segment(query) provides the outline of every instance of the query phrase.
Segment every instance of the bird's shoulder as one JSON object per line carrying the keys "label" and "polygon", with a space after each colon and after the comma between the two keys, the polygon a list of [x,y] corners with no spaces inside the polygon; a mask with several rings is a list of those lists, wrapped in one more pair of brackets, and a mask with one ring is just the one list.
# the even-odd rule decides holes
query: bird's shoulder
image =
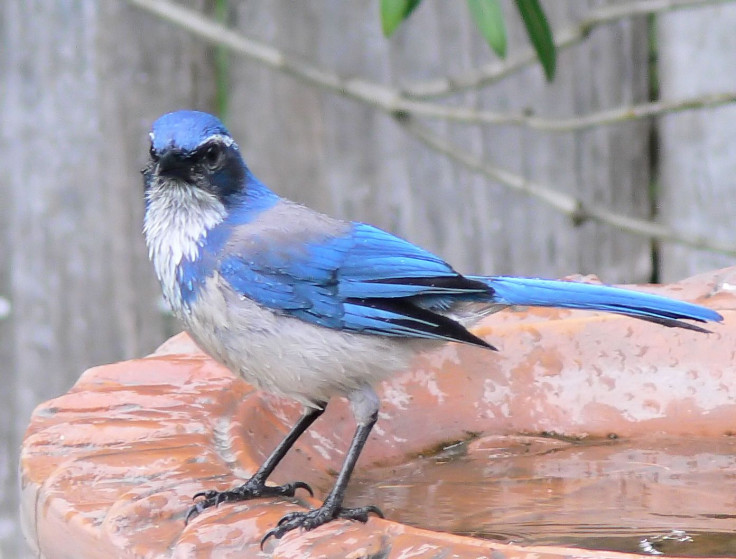
{"label": "bird's shoulder", "polygon": [[395,278],[442,277],[459,275],[442,258],[406,240],[370,224],[334,218],[302,205],[282,199],[249,220],[239,221],[237,213],[230,217],[228,239],[224,246],[225,263],[247,265],[255,269],[290,275],[295,279],[310,279],[317,273],[320,278],[328,274],[334,279],[351,281]]}
{"label": "bird's shoulder", "polygon": [[245,212],[233,211],[224,225],[229,228],[228,241],[225,247],[226,252],[240,255],[244,260],[255,260],[275,258],[288,252],[291,258],[297,258],[304,247],[316,245],[338,238],[349,238],[351,229],[350,223],[323,214],[307,207],[285,199],[280,199],[256,215],[250,215]]}
{"label": "bird's shoulder", "polygon": [[338,220],[291,202],[280,201],[250,221],[234,226],[226,247],[220,270],[226,288],[276,312],[322,326],[356,332],[414,338],[450,339],[485,345],[461,326],[441,313],[453,304],[451,298],[473,298],[487,296],[488,288],[485,284],[464,278],[439,257],[399,237],[368,224]]}

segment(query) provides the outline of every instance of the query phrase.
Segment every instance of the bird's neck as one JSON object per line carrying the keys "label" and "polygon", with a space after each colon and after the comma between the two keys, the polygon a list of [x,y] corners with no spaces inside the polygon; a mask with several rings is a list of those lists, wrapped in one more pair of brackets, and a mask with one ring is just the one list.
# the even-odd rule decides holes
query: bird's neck
{"label": "bird's neck", "polygon": [[177,314],[182,315],[196,294],[198,285],[211,274],[217,261],[217,255],[232,228],[249,222],[278,202],[279,197],[247,171],[246,176],[246,188],[223,202],[214,196],[197,188],[185,185],[155,184],[146,193],[146,211],[144,223],[144,232],[151,259],[166,299]]}
{"label": "bird's neck", "polygon": [[175,311],[181,310],[180,267],[184,261],[195,262],[199,258],[201,249],[205,242],[210,231],[226,219],[227,211],[224,205],[215,197],[198,189],[179,185],[173,187],[169,185],[147,193],[147,204],[144,222],[144,232],[151,260],[163,289],[165,297]]}
{"label": "bird's neck", "polygon": [[228,222],[236,225],[248,223],[255,219],[260,213],[270,208],[276,204],[280,198],[264,184],[260,181],[246,168],[245,179],[246,189],[235,194],[227,201],[228,211]]}

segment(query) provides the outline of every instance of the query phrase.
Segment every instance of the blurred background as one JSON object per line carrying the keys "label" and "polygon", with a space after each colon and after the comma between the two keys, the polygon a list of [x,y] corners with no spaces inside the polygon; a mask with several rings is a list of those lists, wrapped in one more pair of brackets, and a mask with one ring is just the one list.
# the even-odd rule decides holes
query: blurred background
{"label": "blurred background", "polygon": [[555,79],[548,83],[513,2],[501,1],[509,39],[506,59],[498,58],[484,41],[464,2],[424,1],[389,39],[382,34],[378,0],[191,0],[1,0],[0,7],[0,271],[0,555],[20,558],[25,553],[16,519],[19,499],[18,448],[35,405],[68,390],[82,371],[94,365],[145,355],[178,330],[163,305],[141,235],[143,206],[140,173],[148,151],[148,128],[159,114],[185,107],[221,114],[255,174],[281,194],[335,216],[374,223],[439,253],[462,272],[559,277],[575,273],[596,274],[606,283],[669,282],[733,263],[736,256],[736,134],[736,3],[701,0],[571,0],[542,2],[558,48]]}

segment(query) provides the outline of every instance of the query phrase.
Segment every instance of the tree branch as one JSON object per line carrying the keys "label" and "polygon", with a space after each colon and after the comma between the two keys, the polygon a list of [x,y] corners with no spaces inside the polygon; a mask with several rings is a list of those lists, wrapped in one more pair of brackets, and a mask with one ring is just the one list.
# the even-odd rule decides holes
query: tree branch
{"label": "tree branch", "polygon": [[[407,98],[418,99],[425,99],[448,96],[472,89],[478,89],[496,83],[528,66],[538,60],[536,52],[530,48],[520,54],[510,56],[504,61],[498,62],[452,77],[445,77],[411,84],[401,88],[401,95]],[[575,25],[563,30],[554,32],[555,47],[560,50],[583,41],[595,27],[633,16],[654,14],[681,9],[721,4],[732,0],[640,0],[636,1],[608,5],[591,11],[587,18]]]}
{"label": "tree branch", "polygon": [[580,200],[567,194],[553,190],[503,169],[490,165],[478,157],[456,146],[410,118],[396,119],[408,132],[427,146],[469,169],[521,193],[537,198],[571,218],[576,223],[591,220],[612,225],[619,229],[636,235],[648,237],[658,241],[675,243],[690,247],[724,254],[736,257],[736,249],[732,242],[721,243],[703,236],[682,235],[662,225],[648,221],[621,215],[599,206],[585,204]]}
{"label": "tree branch", "polygon": [[[736,102],[736,92],[726,92],[728,93],[711,94],[676,100],[661,100],[626,106],[622,106],[574,117],[552,119],[533,117],[519,117],[513,124],[521,125],[541,131],[558,133],[579,131],[601,126],[609,125],[674,113],[698,109],[715,107]],[[508,117],[514,118],[513,114]]]}
{"label": "tree branch", "polygon": [[[165,0],[127,0],[131,3],[181,27],[211,43],[229,48],[233,52],[259,62],[271,68],[336,94],[359,101],[395,117],[406,129],[431,148],[442,153],[466,167],[520,192],[536,197],[577,221],[591,219],[612,225],[634,234],[734,256],[736,252],[732,244],[720,244],[703,237],[685,237],[657,224],[620,215],[599,207],[587,206],[575,198],[529,181],[505,170],[490,166],[474,156],[467,154],[415,122],[413,116],[443,118],[459,122],[482,124],[509,124],[524,125],[541,130],[568,131],[590,128],[595,126],[672,112],[722,104],[735,101],[736,94],[714,95],[678,101],[662,101],[614,109],[584,116],[558,120],[493,113],[405,99],[398,91],[380,84],[358,79],[346,79],[326,70],[286,56],[274,47],[247,38],[189,9]],[[712,0],[689,1],[659,0],[656,5],[696,5],[712,3]],[[642,6],[656,4],[653,0],[637,2]]]}
{"label": "tree branch", "polygon": [[[577,131],[665,114],[721,105],[736,102],[736,91],[678,100],[653,102],[614,108],[584,115],[564,118],[549,118],[509,113],[500,113],[446,105],[404,98],[399,90],[370,81],[352,78],[347,79],[326,70],[297,59],[288,57],[274,47],[250,39],[192,10],[165,0],[127,0],[132,4],[145,9],[167,20],[216,45],[225,47],[236,53],[329,91],[364,103],[393,115],[406,113],[416,116],[446,120],[460,123],[482,125],[507,125],[522,126],[537,130],[556,133]],[[714,0],[656,0],[649,0],[636,3],[642,13],[646,5],[651,11],[654,7],[711,4]],[[597,16],[602,22],[636,11],[615,7]]]}

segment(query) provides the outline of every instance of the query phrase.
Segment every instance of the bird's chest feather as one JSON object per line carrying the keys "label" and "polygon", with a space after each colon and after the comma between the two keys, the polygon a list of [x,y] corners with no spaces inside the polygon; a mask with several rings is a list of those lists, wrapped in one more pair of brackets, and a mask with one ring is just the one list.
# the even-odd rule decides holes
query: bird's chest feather
{"label": "bird's chest feather", "polygon": [[376,382],[405,367],[413,352],[432,343],[426,340],[408,341],[385,337],[356,334],[319,326],[271,310],[237,293],[216,271],[205,283],[183,319],[188,331],[205,351],[250,383],[274,393],[293,398],[307,405],[316,402],[323,402],[337,394],[347,394],[360,386]]}
{"label": "bird's chest feather", "polygon": [[198,286],[210,272],[215,257],[209,244],[217,244],[217,226],[225,218],[225,209],[217,200],[193,189],[173,188],[169,186],[149,195],[144,223],[144,233],[149,251],[149,255],[162,288],[164,296],[176,315],[181,318],[185,318],[190,303]]}

